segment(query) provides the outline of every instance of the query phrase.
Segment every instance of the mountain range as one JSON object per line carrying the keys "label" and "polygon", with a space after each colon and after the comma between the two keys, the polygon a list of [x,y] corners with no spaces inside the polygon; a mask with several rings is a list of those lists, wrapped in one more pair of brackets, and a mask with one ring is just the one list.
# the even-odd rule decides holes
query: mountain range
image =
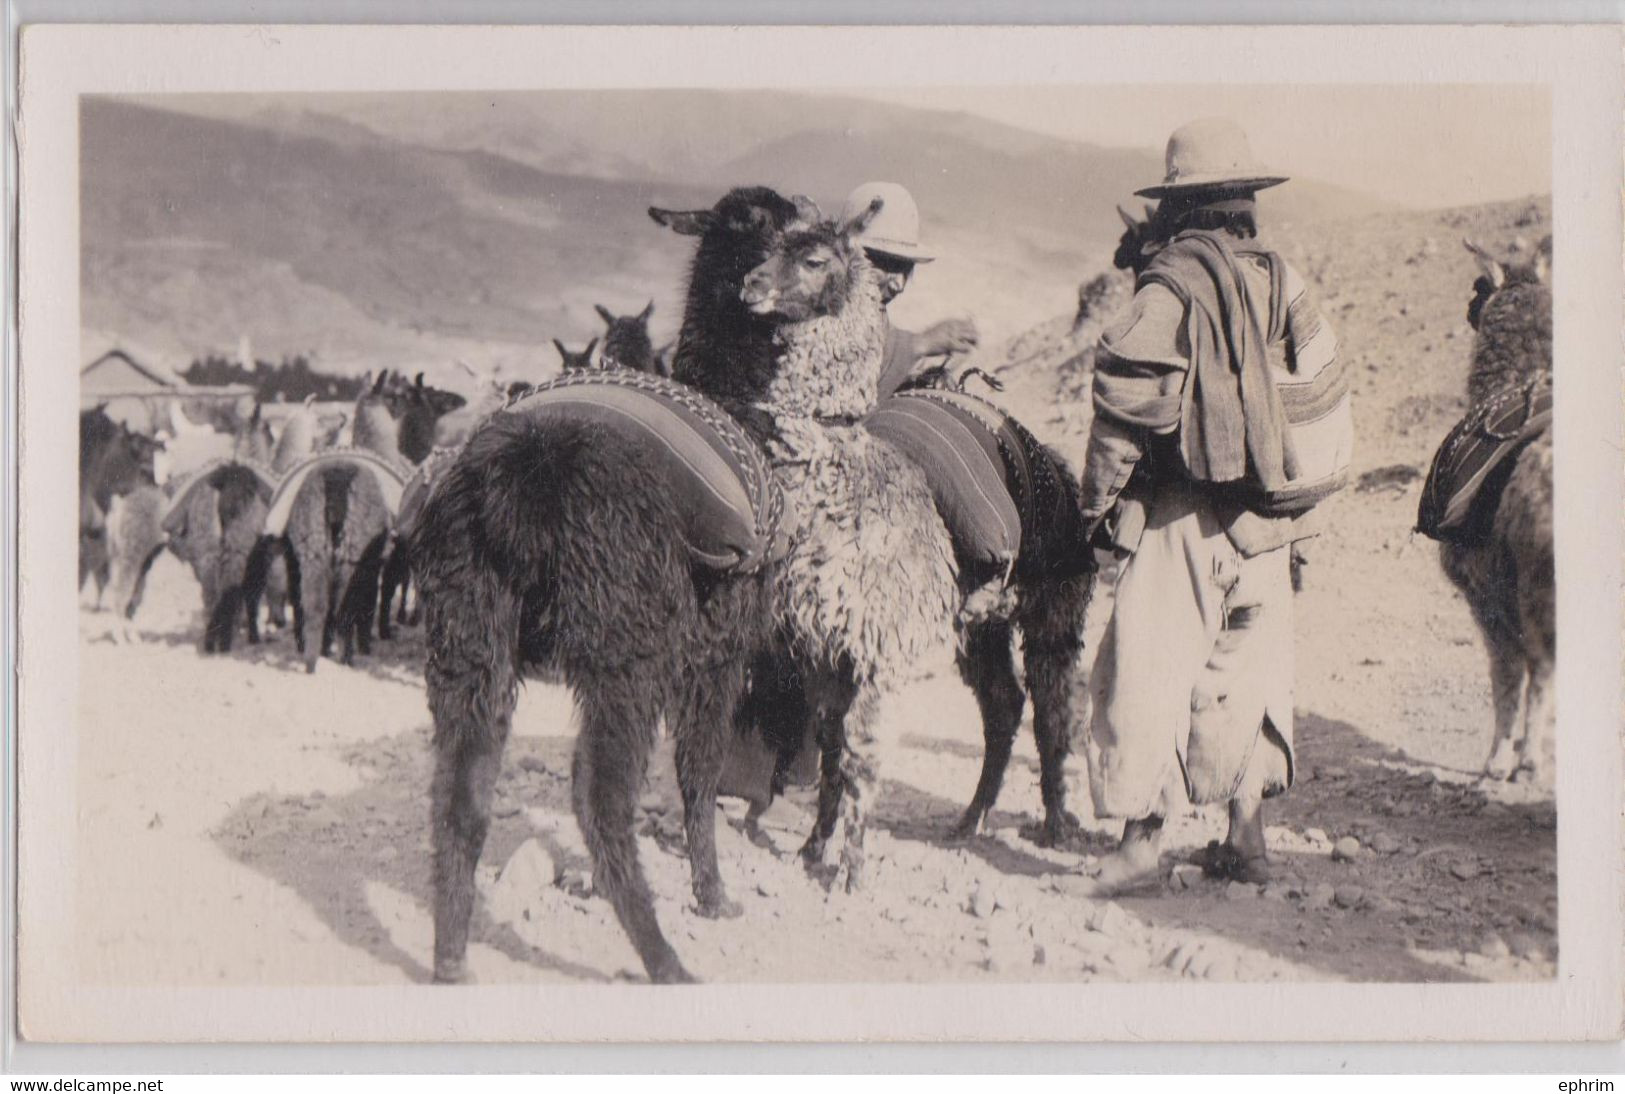
{"label": "mountain range", "polygon": [[[676,333],[690,241],[661,231],[644,215],[647,206],[705,207],[732,184],[760,183],[811,195],[831,214],[852,184],[881,177],[909,185],[924,213],[923,240],[940,254],[896,307],[898,322],[917,325],[943,313],[974,314],[989,343],[1072,307],[1079,279],[1104,266],[1121,226],[1112,208],[1162,174],[1155,151],[1101,147],[1049,137],[971,116],[846,97],[774,92],[574,92],[84,98],[81,107],[82,327],[103,343],[123,341],[177,363],[248,340],[259,357],[313,351],[319,365],[345,372],[391,365],[451,377],[455,357],[534,376],[557,366],[551,338],[578,344],[602,330],[593,303],[625,314],[654,299],[656,342]],[[1278,223],[1362,215],[1388,207],[1374,197],[1312,180],[1297,180],[1264,196],[1265,215]]]}

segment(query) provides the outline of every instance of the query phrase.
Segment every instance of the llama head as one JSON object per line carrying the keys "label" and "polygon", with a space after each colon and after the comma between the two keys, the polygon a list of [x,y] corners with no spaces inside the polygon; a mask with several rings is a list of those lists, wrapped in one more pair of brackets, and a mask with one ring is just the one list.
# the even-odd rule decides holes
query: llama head
{"label": "llama head", "polygon": [[1467,316],[1477,332],[1468,380],[1469,397],[1475,401],[1502,384],[1552,367],[1552,320],[1553,304],[1550,281],[1551,237],[1546,238],[1528,261],[1502,263],[1482,247],[1463,241],[1480,266]]}
{"label": "llama head", "polygon": [[1154,225],[1155,209],[1147,204],[1144,208],[1144,220],[1138,220],[1119,205],[1117,211],[1125,227],[1112,259],[1114,268],[1130,271],[1138,275],[1151,256],[1147,251],[1147,246],[1155,241]]}
{"label": "llama head", "polygon": [[839,313],[869,264],[857,239],[883,205],[879,197],[845,223],[825,221],[798,227],[781,235],[765,259],[746,275],[740,297],[753,314],[797,323]]}
{"label": "llama head", "polygon": [[424,372],[419,372],[410,385],[403,384],[395,395],[392,407],[398,418],[413,415],[423,416],[432,421],[465,405],[468,401],[463,395],[426,384]]}
{"label": "llama head", "polygon": [[593,367],[593,356],[594,350],[598,343],[598,338],[594,337],[582,351],[572,351],[556,338],[552,342],[560,354],[563,369],[589,369]]}
{"label": "llama head", "polygon": [[[1549,309],[1550,285],[1551,235],[1541,241],[1529,262],[1503,264],[1485,249],[1468,239],[1463,240],[1464,245],[1476,260],[1481,272],[1473,284],[1474,294],[1468,306],[1468,321],[1475,330],[1480,328],[1484,312],[1491,299],[1504,291],[1520,301],[1537,302],[1543,290]],[[1498,309],[1512,300],[1507,300]]]}
{"label": "llama head", "polygon": [[649,214],[656,222],[680,234],[699,237],[690,284],[689,311],[697,305],[725,314],[741,310],[739,296],[745,277],[766,258],[786,232],[817,223],[822,219],[811,202],[804,198],[786,198],[767,187],[754,186],[731,189],[709,210],[676,211],[650,207]]}
{"label": "llama head", "polygon": [[257,401],[249,418],[237,430],[234,440],[234,455],[239,458],[251,459],[264,463],[270,463],[275,446],[275,442],[270,424],[263,418],[260,405]]}
{"label": "llama head", "polygon": [[648,323],[654,309],[654,303],[652,299],[641,312],[632,316],[616,316],[601,305],[595,305],[596,310],[607,326],[600,355],[600,366],[604,368],[622,368],[651,373],[657,371],[652,341],[649,334]]}
{"label": "llama head", "polygon": [[399,430],[393,405],[398,405],[400,387],[405,381],[398,377],[392,381],[390,370],[384,369],[375,377],[369,371],[364,378],[353,412],[353,444],[392,458],[398,453]]}

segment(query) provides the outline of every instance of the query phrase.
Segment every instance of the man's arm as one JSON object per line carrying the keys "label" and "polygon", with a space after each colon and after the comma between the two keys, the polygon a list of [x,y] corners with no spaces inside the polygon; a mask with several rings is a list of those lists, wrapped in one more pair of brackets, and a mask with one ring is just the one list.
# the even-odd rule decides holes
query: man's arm
{"label": "man's arm", "polygon": [[1103,332],[1096,355],[1093,394],[1094,412],[1080,493],[1080,512],[1091,535],[1108,513],[1134,472],[1154,434],[1171,431],[1179,422],[1180,398],[1187,368],[1183,304],[1160,284],[1139,289],[1122,318]]}

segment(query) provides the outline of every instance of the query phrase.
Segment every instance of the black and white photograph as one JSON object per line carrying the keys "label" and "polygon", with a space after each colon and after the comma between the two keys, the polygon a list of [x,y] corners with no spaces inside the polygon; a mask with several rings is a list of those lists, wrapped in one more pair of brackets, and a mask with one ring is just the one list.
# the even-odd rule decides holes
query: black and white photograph
{"label": "black and white photograph", "polygon": [[[1021,38],[1000,82],[841,70],[841,78],[552,86],[541,63],[530,86],[357,87],[353,81],[81,91],[72,99],[73,233],[48,244],[77,274],[76,354],[47,365],[77,404],[27,411],[25,448],[66,466],[67,413],[78,413],[78,492],[24,493],[24,521],[77,522],[75,605],[63,556],[23,571],[78,667],[59,681],[63,792],[59,975],[92,992],[405,989],[419,1012],[489,989],[610,988],[658,1011],[664,985],[951,985],[961,989],[1118,985],[1562,985],[1574,941],[1559,914],[1559,826],[1577,822],[1560,765],[1618,775],[1618,726],[1586,730],[1559,668],[1583,647],[1558,589],[1589,574],[1558,561],[1572,524],[1619,522],[1619,491],[1553,503],[1571,466],[1619,457],[1563,436],[1573,363],[1559,365],[1574,222],[1558,200],[1560,96],[1551,79],[1371,78],[1284,83],[1260,66],[1200,80],[1145,64],[1136,78],[1022,77]],[[1591,829],[1605,874],[1618,872],[1618,824]],[[73,1037],[72,1017],[53,1007],[43,1037]],[[714,67],[749,41],[705,44]],[[1617,371],[1617,335],[1592,358]],[[810,30],[785,55],[823,48]]]}

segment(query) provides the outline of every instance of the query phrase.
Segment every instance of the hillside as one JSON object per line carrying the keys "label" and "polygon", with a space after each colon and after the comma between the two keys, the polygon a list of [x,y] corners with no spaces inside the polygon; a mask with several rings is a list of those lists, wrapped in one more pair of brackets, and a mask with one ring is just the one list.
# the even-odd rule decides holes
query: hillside
{"label": "hillside", "polygon": [[[244,333],[262,357],[311,351],[328,368],[354,372],[384,364],[427,369],[450,383],[455,356],[536,376],[557,365],[550,338],[580,343],[601,329],[591,304],[627,311],[654,298],[657,342],[675,334],[690,241],[662,233],[642,215],[646,206],[699,207],[736,182],[761,182],[812,195],[831,212],[851,184],[864,178],[891,177],[911,185],[925,210],[925,239],[941,255],[897,308],[900,322],[920,324],[950,313],[975,314],[990,344],[1002,341],[1070,305],[1079,277],[1102,265],[1118,229],[1112,207],[1162,172],[1156,153],[1063,141],[967,116],[852,99],[782,93],[600,92],[475,95],[170,96],[140,100],[87,98],[81,110],[84,327],[102,338],[149,344],[180,363],[201,352],[235,347]],[[1305,179],[1265,196],[1271,214],[1294,222],[1383,208],[1374,199]]]}

